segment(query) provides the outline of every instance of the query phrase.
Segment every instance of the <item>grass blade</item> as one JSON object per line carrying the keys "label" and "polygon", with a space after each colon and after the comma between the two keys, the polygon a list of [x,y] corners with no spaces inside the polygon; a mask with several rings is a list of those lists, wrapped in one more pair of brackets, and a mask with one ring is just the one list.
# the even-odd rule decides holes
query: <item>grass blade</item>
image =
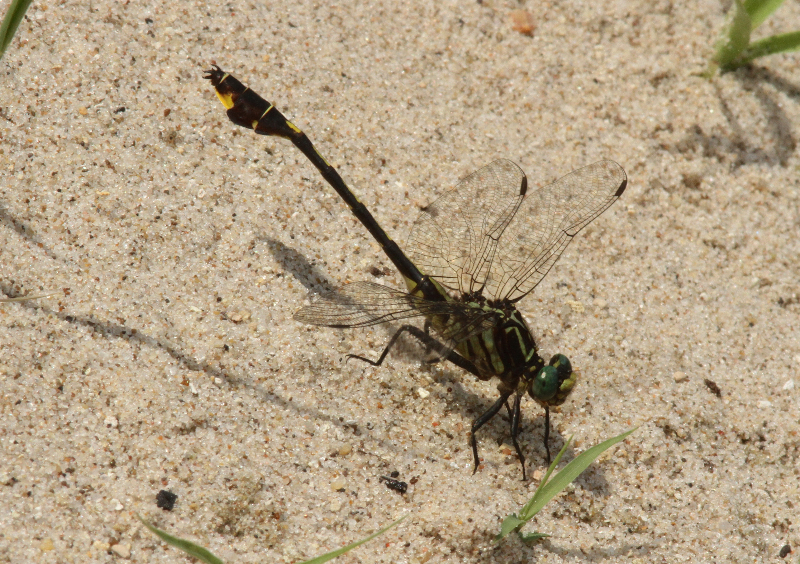
{"label": "grass blade", "polygon": [[367,542],[384,533],[404,520],[409,515],[405,515],[392,523],[369,536],[365,538],[338,549],[311,559],[300,564],[321,564],[349,551]]}
{"label": "grass blade", "polygon": [[137,515],[140,521],[152,532],[168,544],[203,562],[210,564],[224,564],[222,560],[206,549],[193,543],[190,541],[173,536],[153,526]]}
{"label": "grass blade", "polygon": [[760,25],[782,4],[784,0],[745,0],[744,7],[751,19],[751,30],[755,29]]}
{"label": "grass blade", "polygon": [[[523,507],[518,515],[510,514],[502,523],[500,533],[493,539],[497,542],[515,530],[519,532],[522,526],[535,516],[549,501],[564,489],[573,481],[593,462],[605,451],[626,438],[636,430],[635,428],[622,434],[607,440],[587,450],[579,455],[568,464],[550,480],[548,480],[569,445],[572,438],[568,440],[548,469],[546,474],[533,496]],[[527,534],[520,533],[521,540],[528,542],[534,541],[549,535],[536,532]]]}
{"label": "grass blade", "polygon": [[[573,436],[570,436],[549,467],[531,499],[524,505],[520,512],[520,518],[526,521],[530,520],[540,509],[532,509],[543,494],[543,490],[548,483],[551,475],[557,466],[572,441]],[[547,503],[545,502],[542,506]]]}
{"label": "grass blade", "polygon": [[553,535],[537,532],[532,533],[519,533],[520,538],[523,542],[528,543],[532,543],[542,539],[549,537]]}
{"label": "grass blade", "polygon": [[539,495],[535,502],[525,506],[525,514],[533,516],[556,495],[565,488],[573,481],[595,460],[606,450],[625,439],[637,429],[634,428],[622,434],[607,440],[583,452],[570,462],[543,487],[537,492]]}
{"label": "grass blade", "polygon": [[512,532],[517,531],[525,524],[527,523],[527,520],[522,520],[512,513],[506,517],[501,525],[500,531],[493,541],[497,542]]}
{"label": "grass blade", "polygon": [[733,14],[726,32],[717,44],[715,55],[713,59],[715,63],[725,71],[738,66],[735,62],[749,45],[752,26],[752,20],[741,0],[735,0],[732,10]]}
{"label": "grass blade", "polygon": [[[173,536],[153,526],[137,515],[137,518],[152,532],[168,544],[207,564],[224,564],[222,560],[206,549],[190,541]],[[409,515],[405,515],[392,523],[369,536],[365,538],[335,550],[308,560],[299,564],[321,564],[345,553],[367,542],[384,533],[404,520]]]}
{"label": "grass blade", "polygon": [[749,46],[742,54],[743,64],[759,57],[779,53],[800,50],[800,31],[793,32],[772,36],[759,40]]}
{"label": "grass blade", "polygon": [[5,17],[0,25],[0,60],[11,42],[15,33],[25,14],[32,0],[12,0]]}

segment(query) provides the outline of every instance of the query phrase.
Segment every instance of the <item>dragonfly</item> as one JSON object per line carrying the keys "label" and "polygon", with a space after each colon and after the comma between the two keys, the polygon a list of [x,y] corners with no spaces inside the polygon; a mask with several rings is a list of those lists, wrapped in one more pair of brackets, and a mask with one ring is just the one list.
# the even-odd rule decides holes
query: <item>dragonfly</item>
{"label": "dragonfly", "polygon": [[271,104],[216,65],[205,74],[234,124],[254,130],[257,134],[286,138],[305,155],[376,241],[405,280],[406,292],[369,281],[354,282],[318,296],[294,315],[295,320],[314,325],[338,328],[366,327],[389,322],[404,322],[390,339],[377,360],[353,354],[347,356],[379,367],[400,337],[407,333],[439,356],[433,361],[448,361],[485,382],[497,377],[499,398],[472,422],[469,438],[476,473],[480,464],[476,433],[505,406],[509,419],[511,439],[526,481],[525,457],[519,443],[522,398],[527,394],[545,409],[544,444],[549,464],[550,408],[564,403],[576,385],[579,375],[565,355],[556,354],[546,363],[525,320],[516,305],[543,280],[575,235],[616,201],[627,187],[627,176],[620,164],[606,159],[575,170],[548,185],[529,191],[527,177],[519,166],[508,160],[497,160],[470,174],[424,209],[413,225],[405,252],[389,236],[304,133]]}

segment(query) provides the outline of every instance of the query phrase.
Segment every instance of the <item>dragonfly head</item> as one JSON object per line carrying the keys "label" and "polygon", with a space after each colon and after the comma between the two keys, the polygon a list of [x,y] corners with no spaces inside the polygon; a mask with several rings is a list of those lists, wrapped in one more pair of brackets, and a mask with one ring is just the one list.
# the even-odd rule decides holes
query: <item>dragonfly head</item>
{"label": "dragonfly head", "polygon": [[551,358],[549,365],[543,366],[529,383],[528,392],[532,398],[546,405],[560,405],[565,401],[577,382],[578,372],[574,371],[568,358],[560,353]]}

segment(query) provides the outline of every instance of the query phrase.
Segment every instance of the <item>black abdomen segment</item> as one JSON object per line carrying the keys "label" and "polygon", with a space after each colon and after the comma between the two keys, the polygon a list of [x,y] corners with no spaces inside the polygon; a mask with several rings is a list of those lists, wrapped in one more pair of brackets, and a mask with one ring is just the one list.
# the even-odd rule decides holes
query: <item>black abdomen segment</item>
{"label": "black abdomen segment", "polygon": [[230,120],[240,126],[252,129],[258,134],[283,137],[288,139],[307,157],[350,208],[353,214],[367,229],[402,275],[419,289],[427,299],[442,300],[443,296],[383,230],[371,214],[346,185],[338,173],[318,152],[306,135],[285,117],[271,104],[215,65],[213,70],[206,71],[206,76],[215,88],[218,96],[227,109],[227,114]]}

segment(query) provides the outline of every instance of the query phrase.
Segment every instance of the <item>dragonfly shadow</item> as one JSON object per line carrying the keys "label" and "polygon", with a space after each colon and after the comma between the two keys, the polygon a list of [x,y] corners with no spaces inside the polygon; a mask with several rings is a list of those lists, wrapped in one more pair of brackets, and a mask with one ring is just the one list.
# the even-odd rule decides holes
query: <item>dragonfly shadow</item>
{"label": "dragonfly shadow", "polygon": [[335,286],[327,276],[303,255],[294,249],[275,239],[264,237],[268,245],[268,247],[274,259],[285,271],[289,273],[310,292],[326,292],[334,290]]}
{"label": "dragonfly shadow", "polygon": [[23,239],[27,240],[34,246],[40,249],[50,258],[56,260],[60,260],[53,251],[44,244],[44,242],[29,225],[16,217],[0,202],[0,225],[5,225],[18,234]]}
{"label": "dragonfly shadow", "polygon": [[[475,393],[467,389],[460,378],[472,378],[468,374],[457,369],[451,371],[449,365],[434,381],[448,391],[445,411],[459,413],[468,428],[472,425],[473,421],[488,410],[499,396],[499,392]],[[527,465],[547,467],[546,454],[543,441],[545,421],[545,412],[535,401],[528,397],[523,399],[520,426],[519,441],[526,458]],[[487,452],[495,446],[505,445],[513,452],[514,448],[511,440],[510,419],[507,410],[503,409],[477,432],[479,452]],[[560,415],[551,409],[550,450],[553,456],[563,447],[565,440],[554,421]],[[509,460],[516,460],[516,454],[511,454]],[[508,404],[513,406],[511,399]]]}
{"label": "dragonfly shadow", "polygon": [[[247,372],[231,370],[218,363],[198,359],[190,353],[191,346],[174,342],[166,336],[155,336],[124,323],[111,322],[92,315],[76,315],[56,310],[45,305],[33,301],[19,303],[18,307],[42,312],[77,327],[87,328],[101,338],[111,341],[118,339],[125,340],[133,346],[164,352],[174,359],[181,368],[206,374],[211,379],[218,382],[217,387],[233,390],[238,388],[254,390],[258,393],[262,400],[280,408],[292,411],[301,416],[305,415],[314,420],[326,421],[336,426],[347,427],[340,419],[327,414],[313,406],[306,406],[254,382]],[[176,435],[185,434],[198,425],[196,421],[188,426],[182,425],[173,429]],[[0,283],[0,292],[12,297],[17,297],[17,293],[9,285]]]}

